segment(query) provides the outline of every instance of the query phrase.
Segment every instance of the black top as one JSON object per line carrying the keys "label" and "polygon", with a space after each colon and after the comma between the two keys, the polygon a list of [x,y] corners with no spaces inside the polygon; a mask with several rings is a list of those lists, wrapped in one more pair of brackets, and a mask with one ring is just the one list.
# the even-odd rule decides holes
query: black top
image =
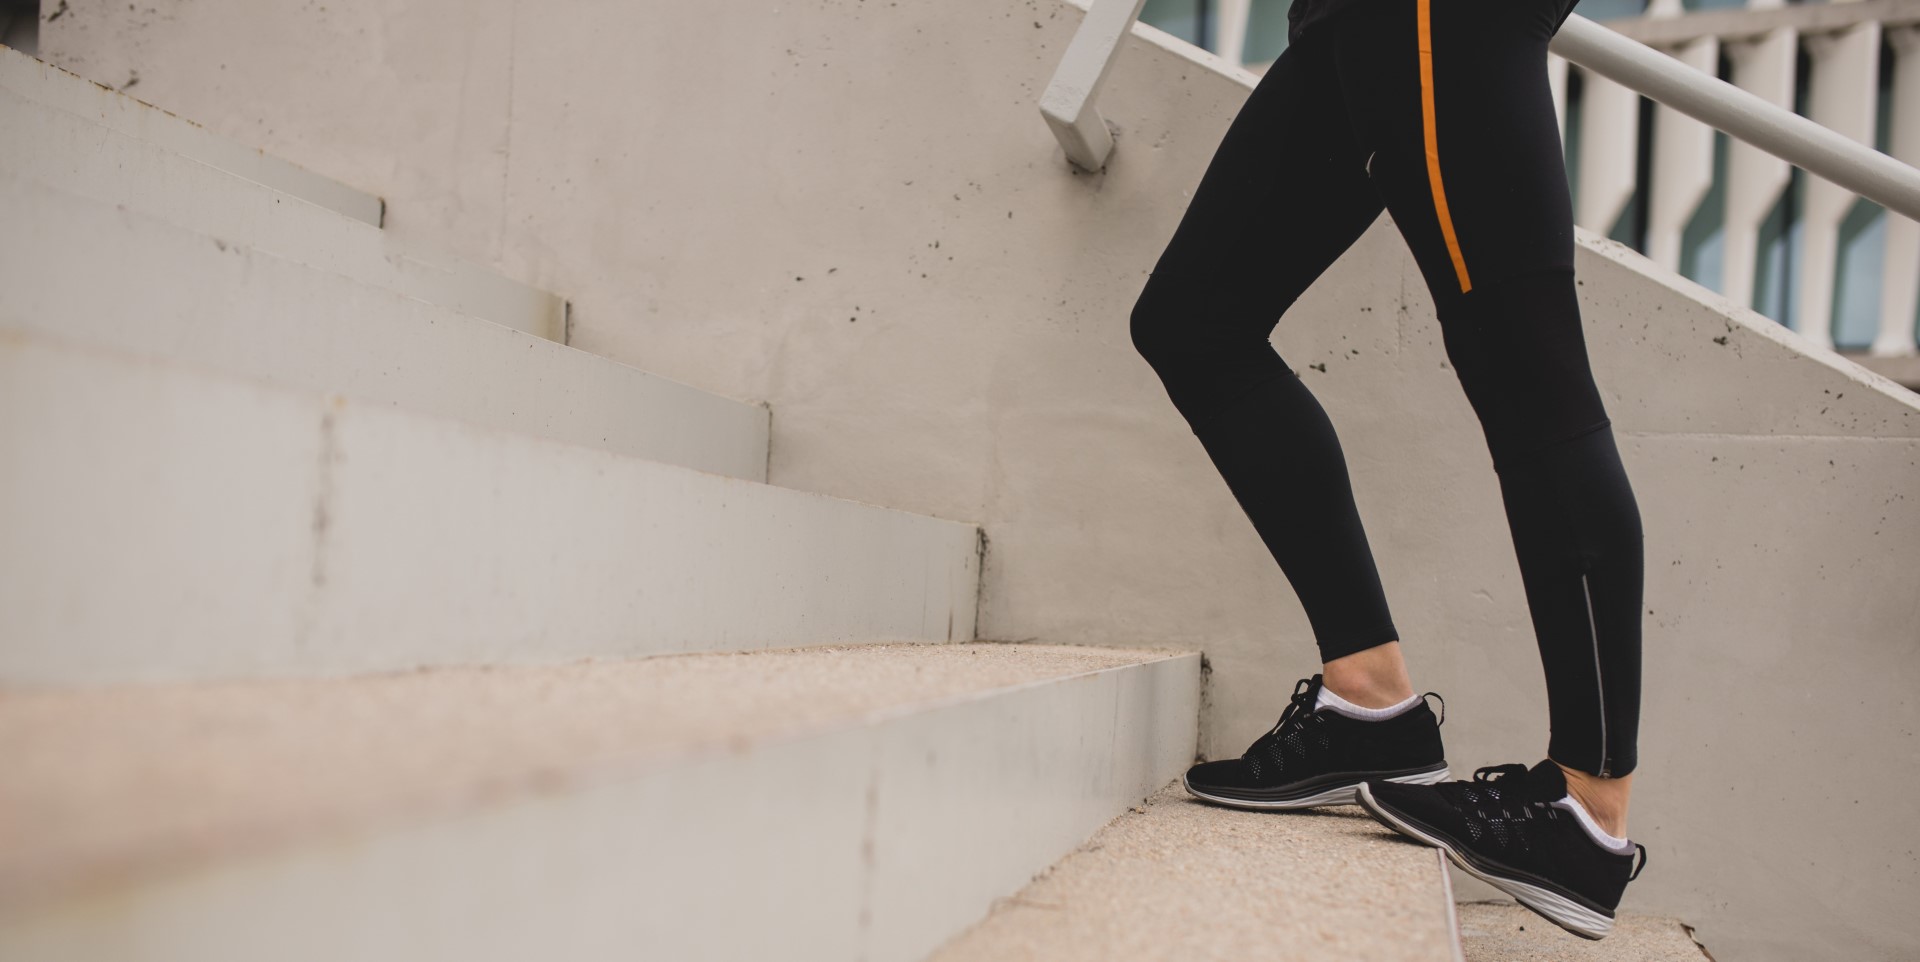
{"label": "black top", "polygon": [[[1330,20],[1349,8],[1368,2],[1368,0],[1293,0],[1288,11],[1289,27],[1288,44],[1297,43],[1302,35],[1312,26]],[[1555,31],[1573,12],[1579,0],[1552,0],[1560,11]]]}

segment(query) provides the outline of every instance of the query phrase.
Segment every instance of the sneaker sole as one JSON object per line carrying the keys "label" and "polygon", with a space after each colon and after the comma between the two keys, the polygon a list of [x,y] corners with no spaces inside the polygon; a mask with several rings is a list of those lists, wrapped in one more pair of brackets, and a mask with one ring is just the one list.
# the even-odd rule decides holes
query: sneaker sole
{"label": "sneaker sole", "polygon": [[1226,806],[1252,810],[1273,811],[1297,810],[1328,805],[1356,804],[1356,791],[1368,780],[1382,780],[1405,784],[1430,785],[1450,780],[1450,769],[1444,765],[1431,771],[1387,776],[1379,774],[1365,775],[1352,782],[1333,785],[1314,793],[1297,798],[1281,799],[1250,799],[1219,795],[1198,789],[1183,776],[1182,783],[1186,790],[1195,797]]}
{"label": "sneaker sole", "polygon": [[1359,804],[1379,820],[1403,835],[1442,850],[1451,862],[1467,873],[1491,885],[1512,897],[1519,903],[1571,933],[1592,940],[1600,940],[1610,934],[1615,919],[1550,890],[1518,879],[1500,876],[1472,863],[1449,843],[1428,830],[1386,809],[1373,798],[1363,783],[1356,793]]}

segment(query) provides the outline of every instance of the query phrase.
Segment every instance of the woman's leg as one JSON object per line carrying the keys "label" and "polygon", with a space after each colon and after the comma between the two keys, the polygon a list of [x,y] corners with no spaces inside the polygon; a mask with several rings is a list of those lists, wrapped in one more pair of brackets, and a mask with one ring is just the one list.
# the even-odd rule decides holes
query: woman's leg
{"label": "woman's leg", "polygon": [[1435,300],[1446,349],[1483,429],[1498,477],[1547,682],[1552,729],[1546,762],[1482,768],[1472,780],[1410,787],[1371,779],[1356,790],[1356,801],[1395,831],[1436,847],[1542,916],[1588,939],[1607,936],[1624,889],[1645,864],[1644,850],[1624,837],[1627,777],[1635,767],[1639,699],[1642,536],[1639,513],[1588,365],[1574,277],[1570,202],[1546,71],[1547,43],[1565,15],[1564,0],[1372,0],[1332,26],[1339,73],[1360,144],[1375,154],[1371,170]]}
{"label": "woman's leg", "polygon": [[1637,764],[1643,562],[1640,516],[1588,363],[1574,281],[1572,219],[1558,130],[1546,73],[1547,43],[1565,15],[1560,0],[1515,0],[1490,5],[1469,0],[1378,0],[1331,26],[1340,81],[1359,145],[1374,156],[1370,170],[1436,301],[1446,349],[1484,430],[1500,484],[1547,681],[1552,729],[1549,756],[1567,773],[1570,788],[1610,832],[1623,833],[1627,777]]}
{"label": "woman's leg", "polygon": [[1131,334],[1137,349],[1155,371],[1295,590],[1311,622],[1323,661],[1345,667],[1367,661],[1381,678],[1397,675],[1402,691],[1357,685],[1334,691],[1365,703],[1391,703],[1411,693],[1398,654],[1397,636],[1354,501],[1340,444],[1326,412],[1268,341],[1274,326],[1293,303],[1376,219],[1383,206],[1370,185],[1333,86],[1333,64],[1324,45],[1308,42],[1289,48],[1263,77],[1225,134],[1190,203],[1131,312]]}

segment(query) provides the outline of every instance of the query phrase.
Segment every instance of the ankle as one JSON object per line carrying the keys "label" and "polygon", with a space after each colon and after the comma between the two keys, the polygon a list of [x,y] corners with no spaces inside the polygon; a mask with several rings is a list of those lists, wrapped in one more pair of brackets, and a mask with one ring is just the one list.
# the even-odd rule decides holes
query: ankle
{"label": "ankle", "polygon": [[1606,833],[1621,838],[1627,838],[1627,816],[1632,774],[1619,778],[1603,778],[1560,764],[1566,779],[1568,792]]}
{"label": "ankle", "polygon": [[1365,708],[1386,708],[1402,703],[1415,694],[1396,640],[1326,662],[1323,667],[1322,682],[1327,689],[1349,702]]}

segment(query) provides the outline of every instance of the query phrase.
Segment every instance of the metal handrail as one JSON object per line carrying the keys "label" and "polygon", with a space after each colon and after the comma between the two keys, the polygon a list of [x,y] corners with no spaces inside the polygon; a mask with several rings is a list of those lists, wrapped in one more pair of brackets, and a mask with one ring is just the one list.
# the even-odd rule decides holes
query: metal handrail
{"label": "metal handrail", "polygon": [[[1920,221],[1920,169],[1914,168],[1576,14],[1565,20],[1549,49],[1570,61],[1916,221]],[[1095,103],[1123,39],[1129,34],[1145,0],[1094,0],[1040,100],[1041,111],[1072,163],[1088,172],[1101,169],[1114,146],[1111,135]]]}
{"label": "metal handrail", "polygon": [[1888,30],[1920,22],[1920,0],[1839,0],[1835,2],[1795,2],[1773,7],[1757,6],[1719,7],[1664,16],[1643,15],[1617,17],[1603,24],[1629,38],[1656,48],[1666,48],[1713,36],[1724,43],[1758,39],[1775,30],[1791,27],[1804,35],[1830,34],[1871,21]]}
{"label": "metal handrail", "polygon": [[1549,49],[1573,63],[1687,115],[1911,219],[1920,220],[1920,170],[1913,167],[1576,14],[1565,21]]}

